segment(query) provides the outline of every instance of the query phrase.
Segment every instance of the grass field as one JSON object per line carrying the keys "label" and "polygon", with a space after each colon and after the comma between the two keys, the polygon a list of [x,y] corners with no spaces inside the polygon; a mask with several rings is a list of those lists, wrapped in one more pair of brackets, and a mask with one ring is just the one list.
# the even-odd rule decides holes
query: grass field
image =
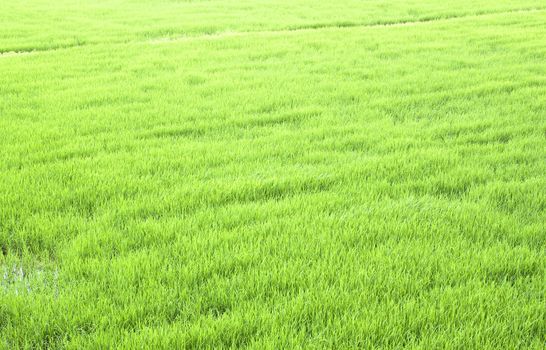
{"label": "grass field", "polygon": [[298,348],[545,349],[546,339],[546,7],[544,0],[365,1],[245,0],[175,1],[164,0],[3,0],[0,9],[0,349],[69,348],[229,348],[286,349]]}

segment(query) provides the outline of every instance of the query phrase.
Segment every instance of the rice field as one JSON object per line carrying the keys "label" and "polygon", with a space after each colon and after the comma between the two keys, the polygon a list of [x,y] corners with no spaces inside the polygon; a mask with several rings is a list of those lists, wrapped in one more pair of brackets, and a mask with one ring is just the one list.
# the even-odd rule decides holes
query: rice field
{"label": "rice field", "polygon": [[7,0],[0,2],[0,349],[220,349],[545,349],[546,340],[546,4],[543,0],[494,1],[490,0],[387,0],[383,1],[239,0],[178,1],[172,0]]}

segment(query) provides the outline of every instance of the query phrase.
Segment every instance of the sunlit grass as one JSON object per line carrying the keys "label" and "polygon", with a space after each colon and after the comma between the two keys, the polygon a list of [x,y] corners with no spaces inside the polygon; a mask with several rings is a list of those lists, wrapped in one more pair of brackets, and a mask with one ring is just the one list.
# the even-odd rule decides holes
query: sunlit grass
{"label": "sunlit grass", "polygon": [[[443,2],[338,2],[274,1],[266,5],[256,1],[149,2],[145,1],[49,2],[35,0],[24,6],[16,2],[0,3],[0,52],[0,80],[0,346],[7,348],[324,348],[543,348],[545,342],[546,174],[546,13],[537,1],[483,2],[469,10],[470,1]],[[407,23],[403,26],[369,26],[378,23]]]}

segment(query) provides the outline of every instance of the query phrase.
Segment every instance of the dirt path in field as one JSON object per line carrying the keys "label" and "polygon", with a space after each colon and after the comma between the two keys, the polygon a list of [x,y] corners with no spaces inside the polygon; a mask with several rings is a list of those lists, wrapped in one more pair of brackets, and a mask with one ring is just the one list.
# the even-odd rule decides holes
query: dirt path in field
{"label": "dirt path in field", "polygon": [[35,51],[9,51],[7,52],[0,52],[0,58],[4,58],[18,56],[22,56],[29,55],[35,53]]}
{"label": "dirt path in field", "polygon": [[302,27],[276,30],[254,31],[229,31],[216,33],[197,35],[188,35],[176,37],[170,37],[156,38],[149,41],[150,43],[155,44],[186,41],[214,39],[219,39],[223,38],[247,36],[265,36],[281,34],[286,34],[306,32],[325,29],[348,28],[383,28],[394,27],[413,26],[430,23],[443,22],[471,18],[479,18],[497,15],[539,12],[544,12],[546,8],[531,8],[527,9],[519,9],[506,11],[488,12],[473,14],[464,14],[435,18],[425,18],[412,21],[406,21],[364,24],[351,23],[343,24],[331,24],[304,26]]}
{"label": "dirt path in field", "polygon": [[33,48],[25,49],[17,51],[0,51],[0,59],[3,58],[16,57],[36,54],[44,52],[55,51],[64,49],[68,49],[77,47],[86,46],[86,44],[76,43],[74,44],[67,44],[49,48],[45,47]]}
{"label": "dirt path in field", "polygon": [[[426,18],[410,21],[405,21],[362,24],[355,23],[329,24],[318,24],[285,29],[258,31],[229,31],[206,34],[184,35],[173,37],[161,37],[143,41],[132,41],[132,43],[146,42],[152,44],[172,43],[179,42],[205,40],[211,40],[234,37],[253,36],[269,36],[283,34],[294,34],[321,30],[345,28],[387,28],[392,27],[415,26],[430,23],[446,22],[471,18],[480,18],[506,14],[515,14],[541,12],[546,11],[546,8],[534,8],[518,9],[503,11],[495,11],[472,14],[459,14],[442,17]],[[10,51],[0,52],[0,59],[4,58],[17,57],[77,47],[103,44],[105,43],[88,43],[62,46],[53,48],[41,48],[17,51]]]}

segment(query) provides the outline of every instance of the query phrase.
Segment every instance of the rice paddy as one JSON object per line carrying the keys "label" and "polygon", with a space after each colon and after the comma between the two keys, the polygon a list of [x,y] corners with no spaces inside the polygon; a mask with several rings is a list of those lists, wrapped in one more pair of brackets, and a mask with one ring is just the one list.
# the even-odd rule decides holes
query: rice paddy
{"label": "rice paddy", "polygon": [[544,349],[546,337],[546,6],[543,1],[404,1],[212,0],[208,1],[126,0],[74,1],[1,1],[0,7],[0,349],[160,348],[345,349]]}

